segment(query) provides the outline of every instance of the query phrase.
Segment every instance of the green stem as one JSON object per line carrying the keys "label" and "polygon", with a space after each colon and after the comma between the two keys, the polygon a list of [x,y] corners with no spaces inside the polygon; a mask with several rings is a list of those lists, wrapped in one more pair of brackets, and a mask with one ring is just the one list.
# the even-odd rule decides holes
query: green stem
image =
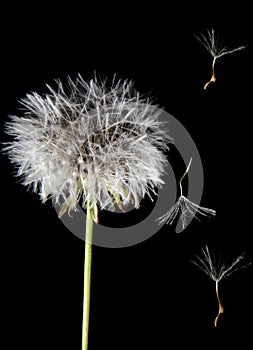
{"label": "green stem", "polygon": [[85,249],[84,270],[84,279],[83,302],[83,312],[82,335],[82,350],[88,350],[88,342],[89,322],[90,300],[90,295],[91,275],[91,271],[92,249],[92,240],[93,224],[93,220],[90,208],[87,208],[86,227]]}

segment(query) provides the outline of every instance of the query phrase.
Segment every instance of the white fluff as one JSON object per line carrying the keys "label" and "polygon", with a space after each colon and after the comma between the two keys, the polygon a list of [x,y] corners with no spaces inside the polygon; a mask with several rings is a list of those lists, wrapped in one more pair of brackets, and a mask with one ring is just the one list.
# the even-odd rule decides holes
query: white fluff
{"label": "white fluff", "polygon": [[11,160],[18,168],[17,175],[22,177],[23,185],[32,186],[34,191],[39,194],[44,203],[50,196],[57,204],[62,196],[65,203],[62,214],[67,210],[73,210],[81,198],[83,207],[97,208],[113,210],[116,203],[121,209],[131,201],[137,208],[141,199],[148,193],[163,184],[162,176],[165,172],[167,161],[165,153],[168,149],[168,145],[172,140],[168,134],[163,123],[158,118],[159,114],[158,109],[134,90],[132,81],[123,81],[113,82],[110,87],[106,87],[106,81],[99,82],[96,78],[87,83],[79,74],[75,81],[68,78],[66,89],[61,82],[57,81],[58,90],[54,90],[48,85],[49,93],[41,95],[35,92],[27,95],[21,102],[24,108],[24,116],[11,116],[11,121],[6,123],[6,132],[15,138],[4,148]]}

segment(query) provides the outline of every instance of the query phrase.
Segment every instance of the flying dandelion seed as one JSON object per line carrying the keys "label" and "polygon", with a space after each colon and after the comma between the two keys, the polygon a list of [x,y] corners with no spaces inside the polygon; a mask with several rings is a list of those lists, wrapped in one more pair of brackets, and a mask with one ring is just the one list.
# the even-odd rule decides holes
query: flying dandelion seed
{"label": "flying dandelion seed", "polygon": [[212,74],[211,78],[204,86],[204,90],[206,89],[211,82],[215,82],[216,78],[214,70],[215,63],[217,59],[223,56],[246,48],[246,46],[240,46],[236,48],[231,49],[227,49],[225,46],[221,46],[221,44],[219,40],[219,36],[215,37],[214,29],[211,29],[211,31],[207,30],[207,35],[200,34],[200,36],[195,35],[195,36],[206,49],[213,58],[212,65]]}
{"label": "flying dandelion seed", "polygon": [[218,285],[221,280],[229,276],[233,273],[238,270],[246,267],[250,265],[250,264],[238,266],[238,265],[244,257],[244,253],[236,258],[233,262],[228,265],[224,263],[220,265],[220,260],[213,254],[211,255],[207,246],[201,249],[203,257],[197,256],[195,261],[193,260],[190,261],[194,264],[211,279],[215,282],[216,294],[218,302],[219,307],[217,316],[215,317],[214,324],[215,328],[218,322],[219,316],[224,312],[224,308],[220,300],[218,288]]}
{"label": "flying dandelion seed", "polygon": [[87,211],[85,248],[82,349],[87,350],[88,344],[92,239],[93,221],[98,222],[98,209],[114,210],[117,206],[122,210],[131,202],[136,209],[146,194],[156,193],[156,188],[160,188],[164,184],[162,177],[165,173],[165,168],[168,162],[166,153],[172,140],[167,131],[163,122],[158,119],[159,115],[156,106],[152,105],[147,98],[141,96],[133,87],[133,81],[124,80],[114,81],[109,88],[105,81],[99,82],[96,78],[87,83],[79,74],[75,82],[69,78],[66,88],[59,80],[57,92],[48,85],[49,93],[42,96],[35,92],[27,95],[21,102],[24,108],[24,117],[11,116],[11,121],[6,123],[6,132],[15,139],[8,143],[4,150],[17,168],[17,175],[21,177],[23,185],[27,186],[40,195],[42,202],[50,198],[57,204],[63,198],[63,203],[60,210],[60,216],[75,210],[79,200]]}
{"label": "flying dandelion seed", "polygon": [[195,215],[198,214],[205,216],[209,216],[214,215],[216,214],[215,210],[210,209],[197,205],[189,200],[183,195],[182,182],[185,177],[188,173],[191,165],[192,159],[193,158],[191,158],[186,170],[179,182],[180,192],[180,196],[179,198],[173,207],[166,213],[162,216],[157,219],[160,225],[161,224],[165,223],[166,224],[170,224],[170,226],[179,215],[180,221],[181,219],[183,229],[186,227],[187,223],[187,218],[190,217],[194,217],[199,218]]}

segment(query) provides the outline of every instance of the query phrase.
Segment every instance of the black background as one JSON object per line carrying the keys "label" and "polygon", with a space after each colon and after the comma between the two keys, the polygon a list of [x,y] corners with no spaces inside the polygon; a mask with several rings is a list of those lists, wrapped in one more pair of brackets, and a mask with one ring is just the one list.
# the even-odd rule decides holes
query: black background
{"label": "black background", "polygon": [[[80,5],[74,2],[53,6],[44,2],[30,5],[1,6],[1,132],[8,114],[20,114],[18,100],[31,91],[46,92],[45,83],[52,84],[55,78],[65,79],[68,74],[74,78],[78,72],[88,80],[92,78],[95,71],[102,76],[112,76],[115,72],[118,77],[133,79],[137,90],[155,97],[155,102],[180,121],[190,133],[198,148],[203,162],[205,181],[202,205],[217,210],[217,216],[200,222],[194,219],[184,232],[178,235],[166,226],[148,240],[136,246],[120,249],[93,248],[91,306],[89,349],[163,349],[188,347],[198,349],[206,348],[227,349],[243,348],[252,342],[252,266],[237,273],[220,283],[220,292],[225,310],[216,329],[212,325],[218,309],[215,293],[215,284],[189,262],[205,243],[221,252],[225,260],[246,252],[247,261],[253,260],[252,237],[251,165],[252,155],[252,18],[250,8],[228,6],[223,12],[213,3],[198,6],[179,4],[177,9],[148,3],[138,8],[136,3]],[[38,197],[19,184],[6,156],[1,155],[1,263],[2,286],[1,312],[4,323],[1,349],[23,348],[27,349],[80,349],[81,331],[84,243],[67,230],[57,218],[51,203],[41,204]],[[237,46],[248,44],[247,49],[218,59],[216,63],[217,81],[204,92],[203,85],[210,77],[212,58],[193,36],[211,28],[215,29],[228,45]],[[8,138],[2,132],[1,142]]]}

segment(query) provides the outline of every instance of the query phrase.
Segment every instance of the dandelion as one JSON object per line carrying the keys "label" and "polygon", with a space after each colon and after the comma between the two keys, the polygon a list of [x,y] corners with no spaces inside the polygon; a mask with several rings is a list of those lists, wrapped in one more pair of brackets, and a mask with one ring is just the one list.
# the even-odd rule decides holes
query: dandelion
{"label": "dandelion", "polygon": [[204,89],[206,89],[209,84],[216,81],[216,77],[214,72],[214,68],[216,60],[221,57],[243,49],[247,47],[245,46],[240,46],[236,48],[231,49],[227,49],[227,47],[223,46],[222,47],[219,41],[219,37],[217,35],[217,39],[215,36],[214,29],[210,30],[212,31],[207,30],[207,36],[201,34],[199,38],[196,34],[195,36],[206,49],[213,58],[212,65],[212,75],[210,80],[204,85]]}
{"label": "dandelion", "polygon": [[236,271],[242,268],[249,266],[250,264],[238,266],[238,265],[244,257],[244,253],[236,258],[232,263],[228,264],[223,263],[221,264],[219,259],[216,258],[215,254],[210,254],[207,245],[206,247],[201,249],[203,257],[196,256],[196,261],[191,260],[191,262],[197,266],[204,273],[215,282],[216,290],[216,294],[218,302],[219,310],[218,308],[218,313],[214,321],[214,325],[216,328],[220,314],[224,313],[224,308],[221,303],[219,295],[218,286],[219,282],[223,279],[229,276]]}
{"label": "dandelion", "polygon": [[182,181],[188,173],[191,165],[192,159],[193,158],[191,158],[186,170],[179,182],[180,192],[180,196],[179,198],[173,207],[166,213],[162,216],[158,218],[159,224],[163,224],[163,223],[171,225],[178,216],[179,216],[180,220],[181,220],[183,229],[186,229],[185,228],[187,224],[187,218],[190,217],[195,217],[199,220],[196,214],[199,214],[205,216],[215,215],[216,214],[215,210],[210,209],[197,205],[189,200],[183,195],[182,182]]}
{"label": "dandelion", "polygon": [[172,140],[165,129],[164,123],[159,120],[159,113],[156,108],[148,99],[143,97],[134,89],[132,81],[113,80],[112,85],[108,87],[106,80],[100,82],[96,77],[87,83],[79,74],[74,82],[69,76],[66,88],[60,81],[56,81],[57,89],[48,86],[49,92],[42,96],[35,92],[27,95],[21,102],[24,109],[23,117],[12,116],[10,121],[6,123],[6,132],[15,139],[6,145],[5,150],[17,168],[17,175],[21,177],[23,185],[27,186],[40,195],[42,202],[50,198],[57,204],[62,203],[59,216],[76,209],[77,204],[81,202],[83,208],[87,209],[84,272],[83,324],[82,329],[82,349],[87,350],[88,343],[92,241],[93,221],[98,222],[98,215],[99,209],[113,210],[117,207],[123,209],[131,202],[136,209],[146,194],[156,193],[156,189],[163,185],[162,177],[165,173],[167,162],[166,152],[169,148],[169,144]]}

